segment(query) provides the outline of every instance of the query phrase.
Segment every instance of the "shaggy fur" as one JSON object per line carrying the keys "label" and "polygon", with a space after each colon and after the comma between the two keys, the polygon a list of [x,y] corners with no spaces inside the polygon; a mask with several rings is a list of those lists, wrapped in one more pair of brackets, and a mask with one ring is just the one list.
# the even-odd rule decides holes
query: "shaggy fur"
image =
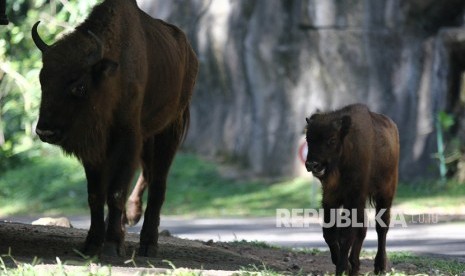
{"label": "shaggy fur", "polygon": [[[107,0],[94,8],[86,20],[73,31],[49,47],[38,36],[36,23],[32,31],[33,40],[43,53],[43,67],[40,74],[42,95],[37,133],[42,140],[62,147],[64,151],[79,158],[84,167],[88,183],[88,193],[91,216],[91,225],[83,250],[86,255],[100,254],[102,250],[109,255],[124,255],[124,221],[135,223],[140,217],[142,211],[140,199],[130,201],[127,217],[125,211],[129,185],[136,169],[142,166],[141,185],[137,185],[134,193],[142,194],[147,186],[149,192],[147,208],[141,234],[139,254],[145,256],[156,254],[161,207],[165,197],[167,174],[178,146],[185,135],[189,124],[189,105],[198,69],[198,61],[183,32],[175,26],[149,16],[139,9],[134,0]],[[104,221],[104,204],[108,205],[107,226]]]}
{"label": "shaggy fur", "polygon": [[[385,243],[390,221],[390,208],[396,190],[398,179],[399,145],[398,131],[394,122],[386,116],[369,111],[366,106],[358,104],[348,106],[340,110],[327,113],[317,113],[306,119],[307,123],[306,137],[308,145],[308,154],[306,164],[307,169],[322,182],[323,196],[322,203],[324,211],[324,221],[329,224],[331,209],[342,207],[350,210],[357,209],[357,222],[363,222],[364,216],[364,209],[368,199],[375,204],[377,214],[382,209],[387,209],[381,218],[388,227],[382,227],[378,222],[376,228],[378,236],[378,250],[375,260],[375,272],[380,273],[386,269],[386,260]],[[352,228],[351,226],[344,228],[332,227],[323,229],[324,238],[330,249],[333,262],[336,266],[336,274],[340,275],[344,272],[354,276],[358,273],[360,264],[359,255],[368,228],[364,227]]]}

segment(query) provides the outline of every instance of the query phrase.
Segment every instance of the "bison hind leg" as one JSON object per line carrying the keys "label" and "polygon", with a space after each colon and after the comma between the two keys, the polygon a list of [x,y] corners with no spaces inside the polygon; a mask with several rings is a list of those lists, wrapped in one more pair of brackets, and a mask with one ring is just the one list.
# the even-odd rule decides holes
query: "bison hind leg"
{"label": "bison hind leg", "polygon": [[376,257],[375,255],[374,270],[375,274],[383,273],[386,269],[387,262],[386,249],[386,238],[390,223],[390,210],[391,206],[392,198],[377,198],[376,201],[376,214],[382,212],[381,219],[383,223],[382,224],[376,221],[376,230],[378,238],[378,247]]}
{"label": "bison hind leg", "polygon": [[166,185],[169,170],[182,137],[184,129],[178,126],[183,125],[183,119],[180,119],[168,127],[162,132],[147,140],[144,144],[144,150],[142,159],[144,178],[147,184],[148,190],[147,206],[144,215],[144,221],[140,235],[140,242],[139,255],[146,256],[155,257],[158,249],[158,229],[160,222],[160,211],[165,199]]}
{"label": "bison hind leg", "polygon": [[147,186],[147,183],[144,178],[142,173],[141,173],[135,186],[130,196],[129,196],[124,215],[123,222],[129,226],[133,226],[137,224],[141,218],[143,211],[143,206],[142,197]]}

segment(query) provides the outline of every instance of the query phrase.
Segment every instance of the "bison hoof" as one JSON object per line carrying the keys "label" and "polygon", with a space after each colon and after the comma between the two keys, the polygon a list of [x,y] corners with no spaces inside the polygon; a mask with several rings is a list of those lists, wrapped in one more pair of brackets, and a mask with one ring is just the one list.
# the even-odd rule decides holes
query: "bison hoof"
{"label": "bison hoof", "polygon": [[132,216],[126,215],[125,218],[124,223],[131,227],[136,225],[139,221],[141,217],[140,215],[136,216]]}
{"label": "bison hoof", "polygon": [[124,216],[124,223],[130,226],[132,226],[136,225],[139,221],[142,215],[142,207],[140,203],[133,202],[129,201],[128,204],[125,215]]}
{"label": "bison hoof", "polygon": [[359,275],[359,266],[355,266],[352,264],[350,269],[349,271],[349,275]]}
{"label": "bison hoof", "polygon": [[77,253],[82,257],[87,258],[97,257],[100,255],[102,247],[101,245],[97,245],[88,243],[85,243],[82,250]]}
{"label": "bison hoof", "polygon": [[340,266],[336,266],[336,271],[335,275],[354,275],[350,273],[352,269],[350,264],[346,264],[348,265]]}
{"label": "bison hoof", "polygon": [[376,275],[377,275],[381,274],[385,272],[385,269],[383,267],[379,267],[375,266],[374,273]]}
{"label": "bison hoof", "polygon": [[105,243],[102,250],[103,255],[113,257],[124,257],[125,255],[125,248],[123,243],[111,242],[105,242]]}
{"label": "bison hoof", "polygon": [[145,245],[141,244],[139,250],[138,254],[139,256],[148,257],[155,257],[157,256],[158,246],[156,245]]}
{"label": "bison hoof", "polygon": [[381,257],[377,256],[375,257],[374,272],[376,274],[380,274],[385,272],[386,264],[386,259],[385,257]]}

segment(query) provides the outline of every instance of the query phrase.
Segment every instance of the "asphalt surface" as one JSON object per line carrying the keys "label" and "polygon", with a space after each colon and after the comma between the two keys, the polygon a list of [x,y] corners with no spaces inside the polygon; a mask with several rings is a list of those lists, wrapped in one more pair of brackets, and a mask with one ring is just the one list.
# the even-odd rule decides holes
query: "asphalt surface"
{"label": "asphalt surface", "polygon": [[[226,242],[242,240],[253,241],[262,241],[270,244],[298,248],[317,248],[323,250],[328,250],[323,238],[321,226],[316,220],[303,227],[286,227],[282,224],[278,228],[276,218],[228,218],[196,219],[172,217],[162,217],[160,230],[168,230],[172,235],[182,238],[207,241],[209,240]],[[387,240],[387,247],[389,251],[407,251],[420,254],[435,255],[445,255],[465,261],[465,222],[444,222],[439,219],[429,219],[429,217],[413,217],[406,220],[406,225],[397,224],[390,228]],[[377,235],[374,227],[369,227],[363,249],[368,250],[377,250]],[[89,218],[85,216],[69,218],[74,228],[86,229],[90,226]],[[38,218],[2,218],[2,220],[8,220],[16,222],[29,223]],[[139,232],[141,228],[141,223],[133,227],[128,228],[128,232]]]}

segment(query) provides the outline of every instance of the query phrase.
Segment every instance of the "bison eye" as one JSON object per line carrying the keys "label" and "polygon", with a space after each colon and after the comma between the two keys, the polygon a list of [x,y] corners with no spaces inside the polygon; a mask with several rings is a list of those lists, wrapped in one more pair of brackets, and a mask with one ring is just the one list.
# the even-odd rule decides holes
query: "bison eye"
{"label": "bison eye", "polygon": [[327,142],[327,145],[330,146],[334,146],[335,145],[337,141],[336,138],[332,137],[334,138],[330,138]]}
{"label": "bison eye", "polygon": [[84,84],[80,83],[82,84],[75,85],[71,90],[71,94],[77,97],[81,97],[85,96],[86,92],[86,88]]}

